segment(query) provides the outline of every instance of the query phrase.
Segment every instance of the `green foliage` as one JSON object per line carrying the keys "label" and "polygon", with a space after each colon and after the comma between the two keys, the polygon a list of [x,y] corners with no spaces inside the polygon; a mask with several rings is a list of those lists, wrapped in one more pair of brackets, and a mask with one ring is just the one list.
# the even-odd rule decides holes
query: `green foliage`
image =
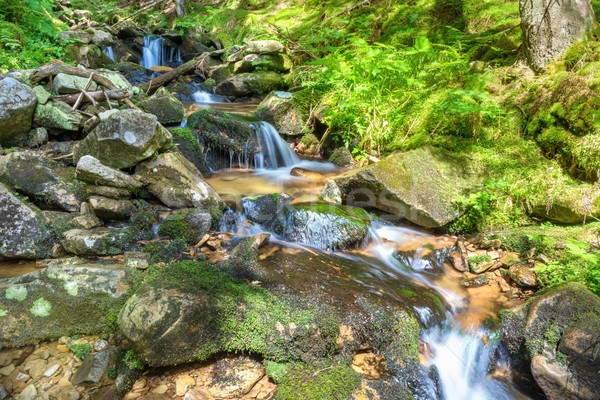
{"label": "green foliage", "polygon": [[83,343],[68,343],[67,346],[75,355],[77,357],[82,360],[86,358],[92,351],[92,347],[89,343],[85,342],[81,342]]}
{"label": "green foliage", "polygon": [[289,371],[292,366],[288,363],[279,363],[274,361],[266,360],[264,364],[267,376],[269,376],[275,383],[279,383],[283,382],[286,375]]}
{"label": "green foliage", "polygon": [[497,197],[493,194],[485,192],[480,192],[472,194],[461,202],[460,201],[459,208],[461,211],[461,216],[448,225],[449,229],[453,234],[467,234],[477,231],[484,218],[493,210]]}

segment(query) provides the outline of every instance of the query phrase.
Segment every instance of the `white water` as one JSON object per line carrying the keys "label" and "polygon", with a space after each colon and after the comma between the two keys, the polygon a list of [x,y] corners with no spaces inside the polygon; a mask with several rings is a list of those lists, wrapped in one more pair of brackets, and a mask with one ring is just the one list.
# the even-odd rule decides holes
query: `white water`
{"label": "white water", "polygon": [[224,98],[221,97],[202,90],[200,90],[193,93],[192,96],[194,103],[208,104],[224,102]]}
{"label": "white water", "polygon": [[143,57],[141,63],[142,66],[148,69],[155,66],[161,66],[172,65],[176,66],[181,64],[182,61],[179,47],[175,48],[164,45],[164,38],[151,35],[144,37]]}
{"label": "white water", "polygon": [[115,61],[114,51],[113,50],[112,46],[108,46],[110,47],[103,47],[102,49],[105,55],[106,54],[111,60]]}

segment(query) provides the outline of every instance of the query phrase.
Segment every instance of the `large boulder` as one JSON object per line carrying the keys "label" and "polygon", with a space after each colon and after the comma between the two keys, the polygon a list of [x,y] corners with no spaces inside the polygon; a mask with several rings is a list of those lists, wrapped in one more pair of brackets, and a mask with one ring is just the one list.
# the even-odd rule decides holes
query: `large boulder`
{"label": "large boulder", "polygon": [[216,90],[218,94],[227,95],[238,97],[244,97],[254,95],[266,95],[272,91],[284,89],[285,84],[282,77],[276,73],[272,72],[255,72],[253,73],[245,73],[233,76],[218,84]]}
{"label": "large boulder", "polygon": [[0,217],[0,238],[0,258],[13,258],[28,259],[43,258],[51,255],[51,249],[54,243],[54,238],[40,211],[33,206],[27,204],[12,193],[7,187],[0,183]]}
{"label": "large boulder", "polygon": [[[256,70],[265,70],[284,73],[289,72],[293,66],[292,62],[287,55],[283,54],[268,55],[248,54],[234,64],[233,68],[233,72],[237,74],[249,72],[253,72]],[[236,54],[242,53],[240,52]]]}
{"label": "large boulder", "polygon": [[579,40],[592,31],[595,20],[595,16],[591,0],[569,0],[560,2],[552,0],[520,0],[521,27],[523,34],[523,47],[529,66],[536,71],[540,72],[551,62],[564,53],[575,41]]}
{"label": "large boulder", "polygon": [[113,63],[113,61],[103,52],[99,46],[92,44],[71,44],[65,48],[65,54],[63,58],[65,61],[69,61],[77,64],[89,69],[96,69]]}
{"label": "large boulder", "polygon": [[194,164],[203,175],[212,173],[211,169],[207,164],[204,144],[198,138],[199,135],[190,129],[186,128],[175,128],[170,130],[173,137],[174,144],[177,148],[184,156],[188,160]]}
{"label": "large boulder", "polygon": [[283,53],[285,52],[285,48],[281,42],[273,40],[263,40],[261,41],[249,41],[246,46],[245,51],[246,54],[272,54]]}
{"label": "large boulder", "polygon": [[536,217],[563,224],[578,224],[590,219],[590,216],[595,217],[600,217],[600,190],[594,187],[588,187],[581,185],[578,187],[569,187],[553,198],[551,202],[546,201],[549,199],[540,199],[547,200],[532,204],[531,210],[531,214]]}
{"label": "large boulder", "polygon": [[211,186],[205,182],[201,174],[195,166],[178,152],[164,153],[152,159],[142,163],[137,166],[135,176],[145,184],[150,193],[157,197],[162,203],[170,207],[177,208],[200,207],[208,200],[213,199],[219,201],[219,196]]}
{"label": "large boulder", "polygon": [[104,220],[129,220],[138,210],[132,201],[127,199],[115,199],[102,196],[91,196],[89,199],[89,203],[95,214],[100,218]]}
{"label": "large boulder", "polygon": [[199,242],[209,231],[212,224],[212,219],[211,214],[202,209],[184,209],[179,210],[165,218],[160,224],[158,228],[158,234],[162,237],[168,237],[172,239],[183,239],[188,245],[193,245]]}
{"label": "large boulder", "polygon": [[73,150],[73,156],[76,163],[85,155],[91,155],[107,166],[118,169],[129,168],[154,155],[156,151],[170,146],[172,142],[171,134],[158,122],[156,116],[136,110],[110,110],[100,114],[100,123],[87,137],[76,145]]}
{"label": "large boulder", "polygon": [[0,80],[0,145],[9,144],[13,141],[26,140],[27,134],[31,128],[37,101],[36,93],[28,86],[12,78],[4,78]]}
{"label": "large boulder", "polygon": [[327,306],[305,304],[300,298],[292,300],[293,295],[277,296],[259,287],[253,287],[222,272],[212,265],[206,263],[184,262],[156,270],[126,303],[119,316],[119,327],[143,361],[152,366],[165,366],[205,360],[213,355],[224,351],[253,353],[282,361],[297,359],[306,354],[316,357],[323,356],[334,350],[339,328],[334,311]]}
{"label": "large boulder", "polygon": [[99,46],[112,46],[114,42],[113,35],[109,32],[91,28],[87,31],[92,34],[91,40],[90,41],[95,44]]}
{"label": "large boulder", "polygon": [[120,265],[81,264],[75,265],[66,262],[55,264],[44,269],[14,278],[0,280],[0,347],[12,347],[79,334],[97,334],[111,331],[110,318],[110,310],[120,305],[128,287],[128,271]]}
{"label": "large boulder", "polygon": [[166,125],[179,124],[184,118],[184,107],[182,103],[164,88],[160,88],[154,95],[140,103],[140,107],[146,112],[155,115],[160,123]]}
{"label": "large boulder", "polygon": [[535,380],[549,400],[588,400],[597,399],[600,392],[600,358],[596,356],[600,350],[600,299],[584,287],[575,283],[561,285],[533,299],[524,305],[510,312],[503,313],[503,334],[505,343],[515,358],[521,362],[525,370],[529,369]]}
{"label": "large boulder", "polygon": [[79,159],[76,170],[77,179],[94,185],[107,186],[128,189],[128,190],[135,191],[141,188],[142,184],[132,176],[110,167],[104,165],[98,160],[92,156],[86,155]]}
{"label": "large boulder", "polygon": [[456,201],[467,193],[474,184],[468,161],[450,154],[440,149],[426,147],[392,156],[374,164],[350,172],[334,180],[342,193],[343,200],[345,204],[376,208],[399,218],[404,218],[418,225],[429,228],[444,226],[455,219],[460,215]]}
{"label": "large boulder", "polygon": [[10,186],[19,192],[31,197],[39,206],[45,206],[58,207],[66,211],[79,211],[80,199],[82,194],[81,186],[75,179],[73,171],[39,153],[28,151],[10,153],[5,156],[0,156],[0,182]]}
{"label": "large boulder", "polygon": [[35,123],[49,130],[68,131],[79,131],[83,126],[85,121],[82,115],[72,110],[72,107],[65,103],[60,101],[58,102],[50,102],[44,105],[38,105],[35,111]]}
{"label": "large boulder", "polygon": [[276,91],[269,94],[259,105],[257,109],[257,115],[263,120],[272,124],[282,135],[298,136],[304,133],[307,122],[307,118],[306,114],[293,94],[288,92],[278,92]]}

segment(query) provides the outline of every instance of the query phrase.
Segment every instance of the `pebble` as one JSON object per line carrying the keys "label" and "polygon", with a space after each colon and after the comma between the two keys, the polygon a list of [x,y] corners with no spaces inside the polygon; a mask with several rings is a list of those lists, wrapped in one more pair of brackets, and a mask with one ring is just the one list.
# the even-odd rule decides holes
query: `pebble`
{"label": "pebble", "polygon": [[61,353],[64,353],[69,352],[69,348],[65,345],[61,344],[57,346],[57,351]]}
{"label": "pebble", "polygon": [[60,368],[60,366],[59,364],[55,364],[53,365],[45,371],[43,375],[48,378],[53,376]]}
{"label": "pebble", "polygon": [[7,376],[11,374],[15,369],[15,365],[11,364],[0,369],[0,374],[3,375]]}
{"label": "pebble", "polygon": [[193,378],[188,375],[181,375],[177,377],[176,378],[175,384],[176,394],[178,396],[184,396],[187,391],[189,386],[193,386],[196,383],[194,378]]}
{"label": "pebble", "polygon": [[20,351],[16,349],[11,349],[13,350],[4,351],[0,352],[0,367],[4,367],[9,365],[10,364],[16,359],[19,357]]}
{"label": "pebble", "polygon": [[105,349],[109,346],[108,342],[102,339],[98,339],[93,343],[93,347],[95,351],[99,352]]}
{"label": "pebble", "polygon": [[152,393],[159,394],[163,394],[167,392],[168,388],[168,386],[164,384],[162,384],[152,390]]}
{"label": "pebble", "polygon": [[34,398],[37,394],[37,390],[33,384],[29,384],[19,395],[16,396],[16,400],[30,400]]}

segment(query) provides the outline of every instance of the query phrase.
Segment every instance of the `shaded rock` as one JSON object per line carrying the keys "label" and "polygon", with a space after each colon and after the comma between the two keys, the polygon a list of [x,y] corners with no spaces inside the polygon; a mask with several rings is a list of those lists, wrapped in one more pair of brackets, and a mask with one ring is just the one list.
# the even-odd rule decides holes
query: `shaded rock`
{"label": "shaded rock", "polygon": [[175,128],[170,130],[173,137],[173,141],[178,150],[182,153],[184,157],[196,166],[203,175],[208,175],[212,172],[206,161],[206,157],[204,143],[199,138],[195,132],[187,128]]}
{"label": "shaded rock", "polygon": [[336,148],[329,158],[329,162],[330,162],[339,167],[352,167],[354,164],[354,159],[352,155],[349,150],[345,147]]}
{"label": "shaded rock", "polygon": [[[230,78],[235,75],[234,68],[233,64],[217,64],[219,65],[209,67],[208,72],[206,76],[210,79],[214,80],[217,84],[222,82]],[[210,57],[207,59],[211,59]]]}
{"label": "shaded rock", "polygon": [[247,42],[245,50],[245,54],[270,54],[283,53],[285,52],[285,48],[281,42],[273,40],[263,40],[261,41],[251,41]]}
{"label": "shaded rock", "polygon": [[[89,78],[82,77],[78,76],[59,73],[54,78],[53,82],[58,93],[61,94],[79,93],[81,90],[76,86],[78,85],[82,90],[85,86]],[[98,89],[98,85],[92,81],[89,86],[88,91],[94,91]]]}
{"label": "shaded rock", "polygon": [[150,253],[135,251],[129,251],[124,253],[124,260],[125,264],[128,268],[145,269],[149,268],[151,255]]}
{"label": "shaded rock", "polygon": [[19,192],[32,197],[38,204],[58,207],[66,211],[79,211],[81,188],[74,178],[73,171],[39,153],[26,151],[11,153],[5,156],[0,156],[0,182],[9,185]]}
{"label": "shaded rock", "polygon": [[124,232],[118,231],[114,231],[104,228],[96,228],[89,230],[75,229],[64,232],[64,239],[62,243],[63,247],[69,252],[78,255],[87,256],[119,254],[121,250],[119,247],[119,240],[124,234]]}
{"label": "shaded rock", "polygon": [[64,31],[60,33],[60,38],[64,41],[77,41],[85,43],[89,43],[92,37],[93,36],[89,33],[85,31]]}
{"label": "shaded rock", "polygon": [[210,35],[200,31],[193,32],[189,32],[182,38],[182,42],[180,47],[180,51],[182,59],[185,62],[189,61],[201,54],[207,52],[209,52],[214,45],[210,36]]}
{"label": "shaded rock", "polygon": [[252,95],[265,95],[273,91],[284,89],[285,84],[281,76],[273,72],[255,72],[253,73],[246,73],[232,76],[217,85],[216,90],[217,94],[228,95],[238,97],[244,97]]}
{"label": "shaded rock", "polygon": [[44,105],[38,105],[35,111],[35,123],[49,130],[75,131],[79,131],[82,127],[84,123],[84,119],[82,115],[72,110],[72,107],[63,102],[51,102]]}
{"label": "shaded rock", "polygon": [[132,193],[130,190],[122,188],[118,188],[110,186],[99,186],[91,185],[86,187],[86,192],[88,197],[97,196],[106,197],[112,199],[128,199],[132,197]]}
{"label": "shaded rock", "polygon": [[166,205],[174,208],[201,207],[204,201],[208,199],[214,199],[220,201],[219,196],[209,184],[205,182],[201,174],[194,165],[183,157],[182,153],[164,153],[153,159],[140,164],[136,168],[136,176],[146,185],[148,190],[162,202]]}
{"label": "shaded rock", "polygon": [[28,143],[27,141],[27,146],[31,148],[37,148],[43,145],[48,142],[49,136],[48,138],[48,133],[46,129],[41,127],[32,130],[29,134]]}
{"label": "shaded rock", "polygon": [[399,218],[404,218],[418,225],[430,228],[443,226],[454,220],[460,215],[455,201],[469,191],[473,186],[473,176],[469,180],[468,162],[439,149],[426,147],[389,157],[372,165],[352,171],[334,180],[342,192],[345,204],[376,208]]}
{"label": "shaded rock", "polygon": [[113,362],[114,352],[112,349],[107,349],[95,354],[89,354],[85,359],[82,364],[74,375],[71,381],[72,385],[79,385],[83,383],[98,383]]}
{"label": "shaded rock", "polygon": [[549,0],[520,1],[521,26],[523,37],[524,50],[529,66],[537,72],[541,72],[548,64],[556,59],[574,43],[592,31],[595,20],[595,15],[590,1],[578,1],[556,2]]}
{"label": "shaded rock", "polygon": [[135,191],[141,188],[142,184],[130,175],[104,165],[98,160],[92,156],[86,155],[79,159],[77,164],[76,175],[79,180],[96,185],[101,185],[110,186],[118,188],[122,188]]}
{"label": "shaded rock", "polygon": [[183,210],[179,210],[165,218],[158,227],[158,234],[163,237],[168,237],[172,239],[183,239],[187,244],[192,245],[197,243],[209,232],[212,222],[212,218],[210,214],[201,209],[187,209]]}
{"label": "shaded rock", "polygon": [[508,273],[510,277],[518,286],[525,287],[533,287],[537,286],[537,278],[536,273],[526,266],[522,265],[514,265],[509,268]]}
{"label": "shaded rock", "polygon": [[153,96],[141,102],[140,106],[144,111],[156,116],[161,124],[178,124],[184,119],[184,105],[164,88],[160,88]]}
{"label": "shaded rock", "polygon": [[2,318],[2,329],[0,329],[0,346],[13,347],[66,336],[106,332],[109,326],[109,310],[119,304],[128,287],[126,270],[118,266],[112,265],[88,264],[72,265],[65,262],[52,265],[44,269],[14,278],[0,280],[0,309],[7,311]]}
{"label": "shaded rock", "polygon": [[278,92],[277,91],[269,94],[259,105],[257,109],[257,114],[261,119],[270,123],[283,135],[298,136],[304,133],[304,130],[307,124],[307,118],[306,114],[299,103],[291,93],[287,92]]}
{"label": "shaded rock", "polygon": [[8,393],[4,386],[0,385],[0,400],[4,400],[4,399],[8,398]]}
{"label": "shaded rock", "polygon": [[282,215],[286,207],[290,204],[293,199],[292,197],[286,194],[274,193],[275,194],[261,196],[251,199],[244,199],[243,202],[244,211],[248,219],[254,222],[256,222],[268,228],[271,227],[271,223],[279,216]]}
{"label": "shaded rock", "polygon": [[67,62],[69,61],[77,64],[89,69],[97,69],[106,65],[110,65],[114,62],[103,52],[99,46],[92,44],[73,44],[65,47],[65,54],[62,59]]}
{"label": "shaded rock", "polygon": [[91,28],[86,31],[92,34],[91,40],[90,41],[95,44],[99,46],[103,46],[105,47],[113,45],[114,40],[112,34],[106,31],[99,30],[97,29]]}
{"label": "shaded rock", "polygon": [[337,204],[342,204],[342,193],[341,191],[333,179],[331,179],[326,182],[326,184],[321,194],[321,199]]}
{"label": "shaded rock", "polygon": [[[233,72],[236,74],[251,72],[258,70],[265,70],[284,73],[289,72],[293,66],[292,62],[287,55],[281,54],[267,55],[249,54],[242,57],[240,60],[236,61],[233,67]],[[241,52],[236,53],[241,55]]]}
{"label": "shaded rock", "polygon": [[254,386],[265,374],[265,370],[260,363],[247,357],[237,357],[235,358],[225,358],[217,361],[215,374],[211,374],[209,382],[206,385],[210,394],[217,400],[234,399],[241,398],[251,390]]}
{"label": "shaded rock", "polygon": [[595,399],[600,388],[600,359],[594,356],[600,349],[600,299],[583,286],[573,283],[560,285],[520,307],[502,315],[502,333],[508,349],[516,359],[521,361],[523,368],[531,368],[531,372],[536,382],[541,388],[548,399],[579,399],[590,400]]}
{"label": "shaded rock", "polygon": [[172,138],[170,133],[158,123],[157,118],[153,115],[135,110],[111,110],[100,114],[100,124],[83,140],[76,145],[73,150],[75,163],[85,155],[91,155],[107,166],[118,169],[131,167],[152,156],[157,151],[170,145]]}
{"label": "shaded rock", "polygon": [[26,134],[30,131],[37,102],[37,97],[34,91],[26,85],[12,78],[4,78],[0,80],[0,145],[8,144],[12,142],[26,139]]}
{"label": "shaded rock", "polygon": [[89,198],[89,202],[96,215],[103,220],[128,220],[137,212],[137,208],[131,200],[119,200],[98,196],[93,196]]}

